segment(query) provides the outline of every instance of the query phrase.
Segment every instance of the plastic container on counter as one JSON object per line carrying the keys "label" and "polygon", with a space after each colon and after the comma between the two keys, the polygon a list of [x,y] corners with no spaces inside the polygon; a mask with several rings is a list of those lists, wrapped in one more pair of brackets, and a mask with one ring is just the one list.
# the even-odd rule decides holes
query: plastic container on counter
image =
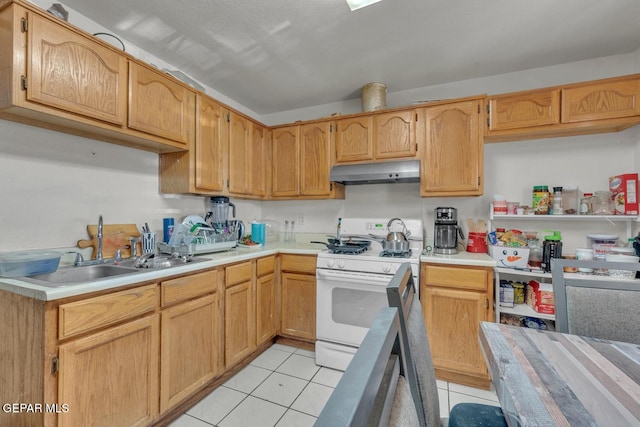
{"label": "plastic container on counter", "polygon": [[50,251],[22,251],[16,252],[0,254],[0,276],[5,277],[22,277],[55,272],[57,270],[62,254],[58,252]]}

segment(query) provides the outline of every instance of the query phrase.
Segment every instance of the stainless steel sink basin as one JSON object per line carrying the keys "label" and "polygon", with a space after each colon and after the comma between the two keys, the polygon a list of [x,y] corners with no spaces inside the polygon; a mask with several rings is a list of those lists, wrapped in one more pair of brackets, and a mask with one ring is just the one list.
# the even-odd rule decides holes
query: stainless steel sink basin
{"label": "stainless steel sink basin", "polygon": [[52,287],[58,287],[80,283],[94,282],[119,276],[137,274],[148,272],[154,270],[160,270],[207,261],[209,259],[195,257],[188,260],[184,260],[180,258],[173,258],[166,256],[158,256],[158,257],[147,260],[143,267],[135,268],[135,260],[124,259],[117,264],[98,264],[82,266],[75,266],[61,267],[56,272],[19,278],[21,280],[43,286]]}
{"label": "stainless steel sink basin", "polygon": [[78,267],[61,267],[55,272],[27,277],[21,278],[21,280],[45,286],[56,287],[77,283],[91,282],[123,275],[138,274],[144,271],[136,268],[115,265],[101,264]]}

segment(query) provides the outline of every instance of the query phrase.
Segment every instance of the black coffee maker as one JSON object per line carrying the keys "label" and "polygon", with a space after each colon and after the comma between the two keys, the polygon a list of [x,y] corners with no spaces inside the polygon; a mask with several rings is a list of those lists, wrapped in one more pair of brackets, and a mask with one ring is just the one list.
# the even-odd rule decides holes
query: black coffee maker
{"label": "black coffee maker", "polygon": [[458,235],[461,239],[465,239],[461,229],[457,223],[457,212],[456,208],[450,207],[437,207],[435,211],[434,240],[434,252],[437,254],[456,254],[458,251]]}

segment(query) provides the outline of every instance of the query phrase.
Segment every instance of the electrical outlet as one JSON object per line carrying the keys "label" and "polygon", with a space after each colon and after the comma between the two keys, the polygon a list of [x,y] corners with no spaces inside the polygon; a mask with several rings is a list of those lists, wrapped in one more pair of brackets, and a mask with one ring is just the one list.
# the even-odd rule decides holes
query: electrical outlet
{"label": "electrical outlet", "polygon": [[299,225],[304,225],[304,215],[300,214],[298,217],[298,221],[297,221]]}

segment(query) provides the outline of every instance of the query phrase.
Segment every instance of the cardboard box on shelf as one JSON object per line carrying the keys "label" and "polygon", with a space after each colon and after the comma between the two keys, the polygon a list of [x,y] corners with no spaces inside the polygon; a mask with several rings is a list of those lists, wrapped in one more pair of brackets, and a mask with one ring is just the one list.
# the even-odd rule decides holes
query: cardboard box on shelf
{"label": "cardboard box on shelf", "polygon": [[541,283],[535,280],[531,280],[526,287],[526,303],[538,313],[551,314],[555,314],[554,297],[553,288],[552,284],[546,283]]}
{"label": "cardboard box on shelf", "polygon": [[514,289],[512,285],[506,280],[500,280],[500,298],[499,305],[502,307],[507,307],[514,308]]}
{"label": "cardboard box on shelf", "polygon": [[638,173],[631,173],[614,176],[609,178],[609,189],[613,195],[615,210],[615,214],[620,215],[638,215],[639,211],[638,200]]}

